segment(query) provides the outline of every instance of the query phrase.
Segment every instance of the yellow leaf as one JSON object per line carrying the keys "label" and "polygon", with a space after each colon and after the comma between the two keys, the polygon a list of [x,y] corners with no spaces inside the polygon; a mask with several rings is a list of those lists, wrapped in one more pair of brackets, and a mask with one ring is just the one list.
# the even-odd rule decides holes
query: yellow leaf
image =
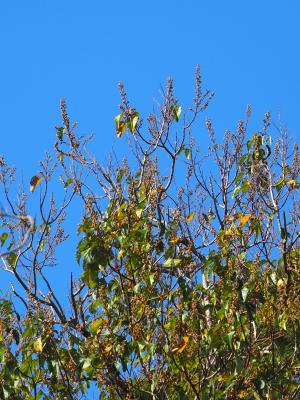
{"label": "yellow leaf", "polygon": [[174,312],[174,308],[169,308],[167,312],[166,313],[166,317],[167,317]]}
{"label": "yellow leaf", "polygon": [[295,180],[290,180],[286,183],[289,184],[292,189],[297,188],[300,186],[300,184]]}
{"label": "yellow leaf", "polygon": [[279,319],[279,327],[283,329],[283,330],[287,330],[287,318],[285,313],[284,313],[280,315],[278,319]]}
{"label": "yellow leaf", "polygon": [[143,210],[144,209],[137,209],[139,210],[135,210],[137,211],[135,212],[137,217],[140,218],[142,214]]}
{"label": "yellow leaf", "polygon": [[172,239],[171,238],[170,243],[175,244],[179,243],[182,239],[181,237],[176,237]]}
{"label": "yellow leaf", "polygon": [[126,130],[126,125],[122,120],[119,124],[119,126],[117,130],[117,136],[119,139]]}
{"label": "yellow leaf", "polygon": [[241,399],[243,399],[249,396],[249,392],[245,390],[243,390],[238,394],[238,398]]}
{"label": "yellow leaf", "polygon": [[187,222],[191,222],[195,216],[195,214],[191,213],[193,214],[188,215],[186,219]]}
{"label": "yellow leaf", "polygon": [[233,232],[231,228],[227,229],[224,231],[224,238],[227,239],[231,238],[233,234]]}
{"label": "yellow leaf", "polygon": [[228,379],[228,375],[221,375],[217,380],[220,382],[226,382]]}
{"label": "yellow leaf", "polygon": [[36,341],[33,344],[34,350],[37,352],[41,353],[43,349],[43,345],[41,337],[38,337]]}
{"label": "yellow leaf", "polygon": [[99,319],[97,319],[91,322],[90,327],[91,332],[92,334],[96,334],[102,326],[103,325],[103,321],[100,317]]}
{"label": "yellow leaf", "polygon": [[240,224],[240,226],[243,227],[249,220],[251,216],[249,215],[243,215],[239,218]]}
{"label": "yellow leaf", "polygon": [[283,288],[284,288],[285,284],[284,280],[283,279],[279,279],[277,282],[277,289],[279,290]]}
{"label": "yellow leaf", "polygon": [[122,257],[124,253],[124,249],[122,249],[118,252],[118,256],[117,257],[119,261]]}
{"label": "yellow leaf", "polygon": [[117,136],[119,139],[126,130],[126,126],[125,122],[120,119],[123,117],[123,113],[120,114],[115,117],[116,128]]}
{"label": "yellow leaf", "polygon": [[118,222],[123,223],[125,222],[126,218],[126,214],[124,208],[125,210],[126,205],[125,201],[117,210],[116,215],[117,213],[117,218]]}
{"label": "yellow leaf", "polygon": [[182,353],[183,351],[186,347],[189,342],[189,338],[188,336],[184,336],[182,339],[182,341],[173,349],[172,350],[173,353]]}
{"label": "yellow leaf", "polygon": [[105,353],[110,353],[113,347],[112,345],[109,345],[104,348]]}
{"label": "yellow leaf", "polygon": [[40,176],[35,175],[35,176],[32,177],[30,181],[30,192],[33,192],[38,184],[40,184],[40,183],[42,179]]}

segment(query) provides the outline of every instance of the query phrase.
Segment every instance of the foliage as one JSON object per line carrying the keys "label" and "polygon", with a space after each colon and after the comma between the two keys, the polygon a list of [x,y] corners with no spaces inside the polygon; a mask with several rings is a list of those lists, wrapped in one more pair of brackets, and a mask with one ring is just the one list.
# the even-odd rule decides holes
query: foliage
{"label": "foliage", "polygon": [[[192,107],[185,112],[174,96],[171,78],[158,110],[144,121],[136,109],[130,106],[122,83],[120,113],[115,119],[117,137],[128,138],[131,157],[121,162],[113,157],[106,169],[86,150],[89,138],[77,137],[68,117],[65,102],[61,102],[62,126],[56,127],[55,160],[47,155],[37,176],[40,189],[39,215],[35,215],[35,227],[31,225],[27,210],[30,202],[23,190],[15,203],[9,198],[9,186],[15,173],[1,157],[1,180],[10,212],[1,215],[3,232],[1,238],[3,267],[15,278],[11,298],[1,298],[0,307],[0,399],[77,399],[87,397],[90,386],[96,387],[100,399],[299,399],[300,292],[299,231],[299,159],[297,147],[289,142],[285,130],[280,128],[280,138],[272,144],[270,133],[270,114],[266,114],[261,130],[248,134],[249,106],[244,121],[239,122],[236,132],[227,131],[221,144],[217,143],[211,120],[206,122],[210,143],[207,153],[197,148],[191,133],[197,116],[205,110],[214,93],[202,92],[200,74],[197,68],[195,97]],[[47,275],[49,267],[54,265],[56,250],[67,238],[63,228],[68,209],[76,197],[83,202],[84,210],[78,229],[79,241],[75,257],[83,270],[79,279],[70,278],[69,305],[59,299]],[[60,180],[64,194],[60,205],[50,189],[51,181]],[[21,241],[26,234],[30,240]],[[73,256],[66,253],[66,260]]]}

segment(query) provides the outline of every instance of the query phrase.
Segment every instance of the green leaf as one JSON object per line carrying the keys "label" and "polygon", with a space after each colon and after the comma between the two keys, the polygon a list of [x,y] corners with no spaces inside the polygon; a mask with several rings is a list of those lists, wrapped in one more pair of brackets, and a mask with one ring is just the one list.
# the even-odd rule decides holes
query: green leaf
{"label": "green leaf", "polygon": [[64,157],[64,153],[60,151],[58,155],[58,160],[61,162],[63,162]]}
{"label": "green leaf", "polygon": [[139,113],[135,111],[135,112],[132,113],[125,122],[126,122],[125,128],[125,130],[127,125],[128,130],[132,133],[134,132],[136,127],[139,120]]}
{"label": "green leaf", "polygon": [[279,181],[277,181],[275,185],[277,192],[280,192],[282,188],[283,188],[286,183],[286,180],[284,178],[280,179]]}
{"label": "green leaf", "polygon": [[142,282],[138,282],[134,287],[134,293],[139,294],[141,290]]}
{"label": "green leaf", "polygon": [[117,176],[117,183],[120,183],[122,180],[125,174],[125,170],[123,168],[119,168]]}
{"label": "green leaf", "polygon": [[286,230],[283,228],[281,228],[280,231],[280,235],[282,240],[286,240],[287,236],[286,234]]}
{"label": "green leaf", "polygon": [[116,128],[118,129],[120,122],[121,119],[123,115],[123,113],[121,113],[117,115],[114,119],[116,124]]}
{"label": "green leaf", "polygon": [[64,187],[65,188],[67,188],[73,181],[73,179],[71,178],[66,179],[68,180],[64,180],[62,176],[59,176],[59,180],[60,180]]}
{"label": "green leaf", "polygon": [[8,237],[8,233],[4,232],[3,232],[0,238],[1,244],[2,247],[6,241]]}
{"label": "green leaf", "polygon": [[63,135],[65,131],[65,128],[63,127],[57,127],[56,130],[57,128],[57,132],[56,134],[58,139],[61,141],[63,140]]}
{"label": "green leaf", "polygon": [[242,358],[238,356],[237,356],[235,361],[236,365],[236,373],[239,374],[244,370],[244,362]]}
{"label": "green leaf", "polygon": [[277,279],[276,272],[272,272],[270,275],[271,281],[272,281],[275,286],[277,282]]}
{"label": "green leaf", "polygon": [[84,271],[81,277],[82,277],[83,282],[87,284],[90,288],[92,288],[96,286],[98,282],[98,269],[96,265],[90,264],[92,265],[87,266]]}
{"label": "green leaf", "polygon": [[241,186],[237,186],[233,191],[232,198],[235,198],[237,196],[241,189]]}
{"label": "green leaf", "polygon": [[227,341],[230,348],[232,348],[232,343],[235,332],[236,331],[232,331],[228,333],[227,336]]}
{"label": "green leaf", "polygon": [[249,290],[247,287],[243,287],[241,291],[242,298],[245,303]]}
{"label": "green leaf", "polygon": [[181,263],[181,259],[178,259],[168,258],[163,264],[164,267],[170,267],[177,266]]}
{"label": "green leaf", "polygon": [[[244,164],[248,157],[247,155],[243,155],[240,159],[238,165],[241,166]],[[238,182],[235,183],[238,184]]]}
{"label": "green leaf", "polygon": [[151,286],[152,286],[155,280],[155,278],[154,274],[150,274],[149,277],[149,281]]}
{"label": "green leaf", "polygon": [[118,115],[114,118],[116,124],[116,128],[117,136],[119,139],[126,130],[126,126],[125,122],[121,120],[123,116],[123,113],[122,113]]}
{"label": "green leaf", "polygon": [[87,357],[86,359],[85,357],[82,367],[83,370],[87,370],[92,364],[92,359],[89,357]]}
{"label": "green leaf", "polygon": [[249,185],[249,181],[247,180],[243,182],[241,186],[241,190],[244,194],[246,192]]}
{"label": "green leaf", "polygon": [[185,148],[184,151],[186,157],[189,161],[191,158],[191,149],[189,148]]}
{"label": "green leaf", "polygon": [[238,185],[244,175],[244,172],[242,172],[238,174],[235,180],[235,184]]}
{"label": "green leaf", "polygon": [[97,319],[91,322],[90,326],[90,330],[92,334],[93,335],[94,335],[98,332],[99,328],[103,325],[103,321],[100,317],[99,319]]}
{"label": "green leaf", "polygon": [[279,327],[283,329],[283,330],[287,330],[287,317],[285,311],[284,313],[280,315],[278,321],[279,319]]}
{"label": "green leaf", "polygon": [[134,117],[131,117],[131,127],[130,131],[133,133],[135,131],[139,118],[139,113],[135,112],[136,113],[132,116]]}
{"label": "green leaf", "polygon": [[6,258],[8,262],[11,267],[15,267],[16,261],[18,256],[16,255],[18,254],[13,253],[9,253],[11,254],[8,254]]}
{"label": "green leaf", "polygon": [[171,106],[171,110],[172,110],[175,121],[178,122],[179,120],[182,109],[182,107],[178,105],[174,105],[176,106]]}
{"label": "green leaf", "polygon": [[247,145],[248,152],[251,148],[253,143],[253,139],[249,139],[251,140],[248,140],[246,145]]}

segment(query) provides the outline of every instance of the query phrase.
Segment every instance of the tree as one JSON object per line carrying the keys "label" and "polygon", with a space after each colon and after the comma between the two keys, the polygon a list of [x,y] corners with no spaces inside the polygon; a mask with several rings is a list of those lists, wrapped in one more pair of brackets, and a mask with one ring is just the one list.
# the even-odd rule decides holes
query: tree
{"label": "tree", "polygon": [[[15,172],[1,157],[1,181],[7,209],[2,212],[2,260],[5,268],[14,279],[11,298],[2,297],[0,307],[0,397],[4,399],[83,399],[91,386],[97,389],[100,399],[299,399],[300,319],[299,207],[299,158],[297,144],[291,145],[284,128],[273,144],[270,134],[270,114],[266,113],[262,128],[253,133],[247,130],[251,111],[248,106],[245,120],[239,122],[236,132],[227,131],[222,142],[218,144],[211,120],[206,121],[210,144],[206,154],[198,149],[191,132],[198,115],[206,109],[214,94],[209,91],[202,92],[199,68],[197,68],[195,97],[192,106],[184,112],[174,95],[172,78],[168,81],[161,105],[143,121],[137,110],[130,105],[122,83],[120,113],[115,119],[119,140],[128,139],[129,149],[128,159],[121,161],[113,157],[105,168],[87,150],[88,138],[77,136],[68,116],[65,101],[61,101],[62,125],[57,127],[54,155],[48,155],[41,163],[41,172],[31,180],[31,191],[40,183],[39,214],[31,218],[28,211],[30,201],[22,189],[17,200],[11,199],[9,187]],[[56,250],[68,238],[63,227],[70,204],[76,198],[82,202],[84,210],[78,229],[77,261],[82,267],[82,276],[77,280],[70,276],[69,305],[60,301],[47,275],[48,268],[54,265]],[[63,195],[51,193],[51,183],[60,175]]]}

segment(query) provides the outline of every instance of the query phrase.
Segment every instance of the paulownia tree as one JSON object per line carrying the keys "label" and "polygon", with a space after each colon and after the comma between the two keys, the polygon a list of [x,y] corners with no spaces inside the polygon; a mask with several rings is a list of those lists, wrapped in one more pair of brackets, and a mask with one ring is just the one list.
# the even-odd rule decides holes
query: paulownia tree
{"label": "paulownia tree", "polygon": [[[12,278],[11,297],[2,296],[0,307],[0,399],[82,399],[97,391],[100,399],[300,399],[300,274],[299,251],[299,158],[297,146],[289,141],[285,128],[279,127],[272,142],[269,112],[258,131],[247,132],[251,109],[247,108],[245,120],[239,121],[236,131],[227,131],[221,143],[217,141],[212,122],[206,121],[209,149],[198,148],[191,132],[197,117],[205,110],[214,94],[209,91],[202,92],[200,74],[197,68],[195,97],[190,108],[183,109],[174,95],[173,81],[169,78],[160,106],[144,120],[129,102],[122,83],[120,113],[115,119],[117,137],[128,142],[128,158],[121,161],[113,155],[104,167],[90,153],[87,146],[91,137],[79,137],[67,114],[65,102],[61,101],[62,124],[57,127],[53,154],[48,154],[40,164],[40,172],[31,179],[31,191],[40,192],[38,213],[30,217],[30,199],[22,188],[16,197],[10,194],[15,172],[2,157],[0,161],[2,186],[1,237],[3,267]],[[82,269],[81,277],[63,283],[69,296],[69,303],[59,297],[49,277],[49,269],[56,265],[56,249],[68,239],[64,227],[72,201],[83,203],[83,213],[78,219],[78,243],[76,254],[70,254],[66,245],[63,256],[69,263],[76,258]],[[52,182],[60,176],[62,190],[51,191]]]}

